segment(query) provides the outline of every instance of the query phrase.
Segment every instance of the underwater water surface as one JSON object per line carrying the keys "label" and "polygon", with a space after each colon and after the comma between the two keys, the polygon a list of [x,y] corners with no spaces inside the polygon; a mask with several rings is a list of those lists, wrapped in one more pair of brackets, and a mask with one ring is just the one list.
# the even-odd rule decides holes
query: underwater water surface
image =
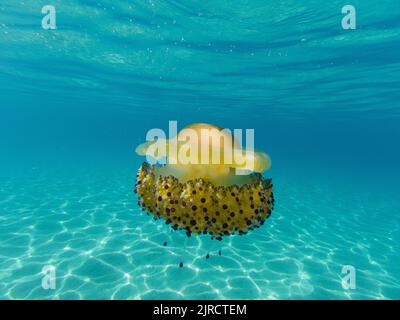
{"label": "underwater water surface", "polygon": [[[357,12],[356,30],[343,30],[341,23],[343,2],[300,1],[110,1],[52,1],[57,13],[57,30],[44,30],[41,25],[43,1],[20,1],[2,0],[0,9],[0,299],[400,299],[400,150],[400,1],[351,1]],[[184,232],[174,231],[162,221],[154,221],[138,206],[134,189],[136,172],[143,160],[133,152],[152,127],[167,130],[170,120],[176,120],[180,129],[191,123],[212,123],[226,128],[255,129],[255,148],[266,151],[272,159],[272,168],[263,175],[272,178],[276,203],[271,216],[262,227],[244,236],[225,237],[220,243],[205,236],[186,237]],[[43,266],[55,266],[57,284],[53,290],[42,287]],[[344,266],[352,266],[356,272],[356,288],[346,289],[342,284]]]}

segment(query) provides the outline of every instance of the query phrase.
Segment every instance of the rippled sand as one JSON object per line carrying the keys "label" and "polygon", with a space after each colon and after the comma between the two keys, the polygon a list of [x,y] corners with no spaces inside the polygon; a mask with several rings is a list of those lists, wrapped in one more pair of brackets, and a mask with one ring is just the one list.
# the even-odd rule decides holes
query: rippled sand
{"label": "rippled sand", "polygon": [[[133,191],[135,170],[110,173],[92,171],[69,174],[57,172],[47,173],[32,169],[28,174],[11,179],[4,179],[0,191],[0,299],[215,299],[371,299],[400,298],[399,232],[398,199],[374,197],[374,192],[345,192],[326,183],[317,184],[313,181],[275,180],[276,209],[263,227],[244,237],[231,237],[220,242],[211,240],[207,237],[187,237],[181,232],[175,232],[160,221],[155,222],[138,208]],[[344,290],[341,285],[341,270],[343,265],[353,265],[357,272],[356,290]],[[55,265],[57,277],[55,290],[44,290],[41,286],[41,270],[44,265]]]}

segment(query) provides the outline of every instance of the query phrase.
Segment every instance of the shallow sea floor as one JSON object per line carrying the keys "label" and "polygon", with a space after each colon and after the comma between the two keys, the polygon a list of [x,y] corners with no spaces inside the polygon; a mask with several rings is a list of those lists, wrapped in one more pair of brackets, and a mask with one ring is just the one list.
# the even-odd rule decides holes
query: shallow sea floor
{"label": "shallow sea floor", "polygon": [[[399,211],[398,201],[389,193],[376,194],[372,186],[366,186],[364,192],[356,188],[345,190],[332,182],[284,175],[274,181],[276,204],[275,210],[263,227],[245,236],[228,237],[221,242],[210,240],[207,236],[187,238],[183,232],[176,232],[160,221],[154,221],[138,208],[133,191],[135,165],[116,171],[100,168],[65,170],[33,168],[9,178],[2,176],[0,193],[0,299],[217,299],[365,299],[400,298],[400,224],[396,215]],[[353,265],[356,271],[356,290],[344,290],[341,283],[343,265]],[[42,289],[42,268],[47,265],[56,266],[56,290]]]}

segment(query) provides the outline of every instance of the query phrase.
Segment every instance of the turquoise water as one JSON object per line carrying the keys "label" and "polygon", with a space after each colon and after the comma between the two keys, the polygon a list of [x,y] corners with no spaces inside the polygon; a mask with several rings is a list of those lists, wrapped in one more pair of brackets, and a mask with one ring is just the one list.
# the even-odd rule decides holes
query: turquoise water
{"label": "turquoise water", "polygon": [[[3,0],[0,8],[0,299],[312,299],[400,299],[400,201],[399,197],[400,79],[400,3],[396,1],[353,1],[357,14],[357,29],[342,30],[342,2],[298,1],[110,1],[51,1],[57,11],[57,30],[42,30],[41,25],[43,1],[19,1]],[[243,237],[230,237],[218,242],[205,237],[187,237],[159,221],[155,222],[139,209],[133,192],[136,171],[143,160],[134,153],[135,146],[143,141],[150,128],[167,129],[169,120],[177,120],[179,128],[195,122],[214,123],[227,128],[254,128],[256,147],[266,151],[272,157],[273,167],[264,175],[274,180],[275,209],[263,227]],[[340,282],[344,265],[352,265],[356,272],[356,289],[345,289]],[[42,286],[42,268],[49,265],[56,268],[56,289],[45,290]]]}

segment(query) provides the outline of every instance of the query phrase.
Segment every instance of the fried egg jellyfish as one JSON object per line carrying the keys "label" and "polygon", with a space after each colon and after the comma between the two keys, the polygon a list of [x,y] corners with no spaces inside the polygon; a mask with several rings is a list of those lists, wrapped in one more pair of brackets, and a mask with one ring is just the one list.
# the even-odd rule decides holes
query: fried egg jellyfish
{"label": "fried egg jellyfish", "polygon": [[233,136],[230,131],[219,127],[207,124],[192,124],[182,130],[172,139],[159,139],[141,144],[136,149],[136,153],[142,156],[152,157],[157,160],[166,159],[166,164],[162,165],[143,163],[138,172],[135,190],[138,196],[139,205],[156,219],[164,219],[166,223],[171,225],[174,230],[184,230],[188,236],[192,234],[209,234],[213,238],[220,240],[225,236],[236,234],[242,235],[255,228],[260,227],[271,214],[274,204],[271,179],[264,179],[262,173],[270,168],[271,162],[267,154],[242,148],[240,141]]}

